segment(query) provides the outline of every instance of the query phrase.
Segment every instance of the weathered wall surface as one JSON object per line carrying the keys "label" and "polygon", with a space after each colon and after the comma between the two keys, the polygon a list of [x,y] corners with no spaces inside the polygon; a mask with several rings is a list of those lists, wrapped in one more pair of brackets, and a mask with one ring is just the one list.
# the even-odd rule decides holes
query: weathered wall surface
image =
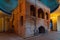
{"label": "weathered wall surface", "polygon": [[35,21],[33,20],[36,20],[36,30],[38,30],[37,33],[39,30],[37,29],[41,26],[45,26],[43,27],[48,31],[50,26],[49,25],[50,21],[49,23],[50,19],[50,10],[45,8],[43,8],[44,13],[46,13],[47,11],[48,15],[48,21],[46,18],[46,14],[43,15],[45,15],[44,18],[46,19],[38,18],[38,14],[37,10],[40,8],[36,8],[36,15],[37,17],[36,18],[38,19],[33,18],[35,17],[31,15],[30,12],[30,5],[33,5],[27,2],[26,3],[26,18],[25,29],[26,27],[25,36],[28,37],[33,36],[34,35],[35,25]]}
{"label": "weathered wall surface", "polygon": [[[14,29],[15,33],[21,36],[22,37],[24,37],[25,31],[25,24],[24,26],[25,20],[25,11],[26,13],[25,8],[25,0],[18,0],[18,5],[16,9],[14,11],[13,9],[11,20],[10,18],[11,23],[10,21],[11,27],[10,27],[12,30],[12,19],[14,19],[13,23],[14,27]],[[21,16],[23,16],[23,22],[24,22],[22,26],[21,25],[20,23],[21,21],[20,22],[21,18],[20,20]]]}

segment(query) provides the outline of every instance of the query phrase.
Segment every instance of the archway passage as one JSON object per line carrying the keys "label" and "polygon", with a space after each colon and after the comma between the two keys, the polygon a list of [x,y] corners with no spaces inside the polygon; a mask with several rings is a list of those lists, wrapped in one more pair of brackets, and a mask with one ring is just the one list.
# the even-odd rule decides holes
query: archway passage
{"label": "archway passage", "polygon": [[50,28],[52,32],[53,30],[53,23],[51,19],[50,21]]}
{"label": "archway passage", "polygon": [[41,26],[38,28],[39,32],[40,33],[45,33],[45,28],[42,26]]}
{"label": "archway passage", "polygon": [[10,20],[9,21],[10,17],[11,16],[5,15],[1,10],[0,12],[0,33],[4,32],[8,32],[9,30],[9,28],[10,24],[9,26],[10,22],[9,24]]}

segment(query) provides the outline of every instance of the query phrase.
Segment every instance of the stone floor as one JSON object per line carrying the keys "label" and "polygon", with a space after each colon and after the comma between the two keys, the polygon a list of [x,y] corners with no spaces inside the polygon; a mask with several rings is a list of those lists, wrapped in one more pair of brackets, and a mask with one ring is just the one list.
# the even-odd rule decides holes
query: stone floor
{"label": "stone floor", "polygon": [[33,37],[25,39],[28,40],[60,40],[60,32],[48,32],[50,33],[41,34],[38,36]]}
{"label": "stone floor", "polygon": [[0,40],[23,40],[23,39],[16,35],[17,34],[11,33],[0,33]]}
{"label": "stone floor", "polygon": [[16,35],[12,33],[0,33],[0,40],[60,40],[60,32],[48,32],[50,33],[41,34],[37,36],[33,37],[31,37],[23,39]]}

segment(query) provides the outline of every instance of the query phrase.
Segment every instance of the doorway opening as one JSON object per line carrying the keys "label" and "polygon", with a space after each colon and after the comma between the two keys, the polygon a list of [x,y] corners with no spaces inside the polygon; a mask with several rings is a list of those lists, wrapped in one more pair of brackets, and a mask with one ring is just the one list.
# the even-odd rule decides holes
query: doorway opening
{"label": "doorway opening", "polygon": [[41,26],[38,28],[39,32],[40,33],[45,33],[45,28],[42,26]]}
{"label": "doorway opening", "polygon": [[51,19],[50,21],[50,28],[52,32],[53,30],[53,23]]}

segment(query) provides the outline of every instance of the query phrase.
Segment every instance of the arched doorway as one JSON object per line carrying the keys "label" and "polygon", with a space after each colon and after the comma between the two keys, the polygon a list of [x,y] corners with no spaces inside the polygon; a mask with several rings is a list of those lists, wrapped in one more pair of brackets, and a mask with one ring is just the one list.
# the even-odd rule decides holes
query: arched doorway
{"label": "arched doorway", "polygon": [[38,10],[38,18],[40,18],[44,19],[44,12],[40,7]]}
{"label": "arched doorway", "polygon": [[50,21],[50,28],[52,32],[53,30],[53,23],[51,19]]}
{"label": "arched doorway", "polygon": [[41,26],[38,28],[39,32],[40,33],[45,33],[45,28],[42,26]]}

